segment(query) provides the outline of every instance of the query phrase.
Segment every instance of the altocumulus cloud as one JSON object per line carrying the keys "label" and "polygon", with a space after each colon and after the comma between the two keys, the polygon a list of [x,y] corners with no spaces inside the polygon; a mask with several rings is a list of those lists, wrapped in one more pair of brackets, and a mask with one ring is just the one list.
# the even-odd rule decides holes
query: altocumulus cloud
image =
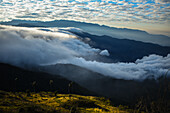
{"label": "altocumulus cloud", "polygon": [[[105,23],[116,22],[125,22],[123,23],[132,22],[136,22],[157,23],[166,23],[169,19],[169,11],[165,9],[163,9],[169,7],[169,0],[99,0],[46,0],[36,0],[32,1],[28,0],[2,0],[0,3],[0,16],[1,14],[0,21],[1,21],[13,19],[20,19],[48,21],[51,20],[65,19],[81,21],[92,22],[97,22],[101,23],[104,21]],[[145,7],[148,6],[150,7]]]}
{"label": "altocumulus cloud", "polygon": [[[102,52],[106,54],[109,51],[105,50],[104,51],[94,48],[90,47],[89,45],[82,42],[75,36],[68,33],[63,33],[55,31],[41,31],[34,28],[24,28],[4,26],[0,26],[0,62],[7,63],[21,67],[26,66],[52,65],[57,63],[62,64],[71,64],[79,66],[102,74],[106,76],[109,76],[114,78],[130,80],[143,80],[147,78],[154,78],[156,79],[167,72],[170,67],[170,54],[165,57],[154,55],[146,56],[141,59],[137,59],[135,63],[126,63],[122,62],[114,63],[108,63],[93,61],[86,61],[85,57],[93,56]],[[170,73],[167,74],[170,76]]]}

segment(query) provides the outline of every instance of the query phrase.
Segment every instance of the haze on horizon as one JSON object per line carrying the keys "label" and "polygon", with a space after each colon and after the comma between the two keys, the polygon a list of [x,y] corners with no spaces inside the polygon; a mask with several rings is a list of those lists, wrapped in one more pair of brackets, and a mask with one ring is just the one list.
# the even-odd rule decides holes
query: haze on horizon
{"label": "haze on horizon", "polygon": [[170,0],[0,0],[0,21],[9,21],[14,19],[29,20],[33,20],[48,21],[64,19],[65,20],[71,20],[84,22],[95,23],[102,25],[105,25],[113,27],[124,28],[137,29],[146,31],[150,33],[157,34],[162,34],[170,36]]}

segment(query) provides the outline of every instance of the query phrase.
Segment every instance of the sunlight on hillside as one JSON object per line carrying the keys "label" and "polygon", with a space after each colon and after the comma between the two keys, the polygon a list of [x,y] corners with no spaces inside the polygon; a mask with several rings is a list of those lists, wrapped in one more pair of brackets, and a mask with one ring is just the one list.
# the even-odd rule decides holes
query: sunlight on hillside
{"label": "sunlight on hillside", "polygon": [[88,113],[92,112],[103,113],[126,113],[133,112],[133,110],[131,110],[126,107],[121,106],[117,107],[112,106],[109,100],[108,100],[103,97],[85,96],[70,94],[57,94],[57,92],[51,93],[53,92],[44,92],[36,93],[26,92],[28,93],[22,92],[14,92],[16,93],[0,91],[0,112],[3,113],[28,113],[32,112],[41,113],[47,113],[45,112],[51,113],[55,113],[59,112],[66,113]]}

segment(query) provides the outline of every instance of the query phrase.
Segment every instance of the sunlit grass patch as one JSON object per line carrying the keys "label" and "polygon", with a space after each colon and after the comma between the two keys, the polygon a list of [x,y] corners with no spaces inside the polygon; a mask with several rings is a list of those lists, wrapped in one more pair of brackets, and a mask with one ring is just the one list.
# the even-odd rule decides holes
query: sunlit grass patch
{"label": "sunlit grass patch", "polygon": [[112,106],[109,100],[102,97],[86,96],[77,95],[73,94],[56,94],[52,92],[40,92],[38,93],[30,92],[29,97],[27,93],[23,92],[8,92],[0,91],[0,112],[5,113],[30,113],[34,112],[39,113],[52,113],[56,112],[67,113],[73,112],[82,113],[94,113],[92,112],[99,113],[112,113],[117,112],[124,113],[128,113],[128,109],[123,109],[121,110],[117,107]]}

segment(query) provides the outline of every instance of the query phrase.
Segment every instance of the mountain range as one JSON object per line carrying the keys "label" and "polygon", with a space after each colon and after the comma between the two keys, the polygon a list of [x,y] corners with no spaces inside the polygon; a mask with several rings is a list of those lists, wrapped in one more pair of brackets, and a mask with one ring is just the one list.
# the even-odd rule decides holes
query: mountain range
{"label": "mountain range", "polygon": [[58,28],[67,27],[74,27],[79,28],[86,32],[96,35],[101,35],[99,36],[105,35],[116,38],[121,39],[128,39],[145,42],[148,42],[161,45],[164,46],[169,46],[170,44],[170,37],[163,35],[158,35],[150,34],[144,31],[132,29],[122,28],[111,27],[103,25],[101,25],[90,23],[81,22],[65,20],[45,21],[47,22],[37,21],[19,20],[11,20],[13,21],[5,22],[0,22],[0,24],[5,25],[11,25],[23,27],[60,27]]}

